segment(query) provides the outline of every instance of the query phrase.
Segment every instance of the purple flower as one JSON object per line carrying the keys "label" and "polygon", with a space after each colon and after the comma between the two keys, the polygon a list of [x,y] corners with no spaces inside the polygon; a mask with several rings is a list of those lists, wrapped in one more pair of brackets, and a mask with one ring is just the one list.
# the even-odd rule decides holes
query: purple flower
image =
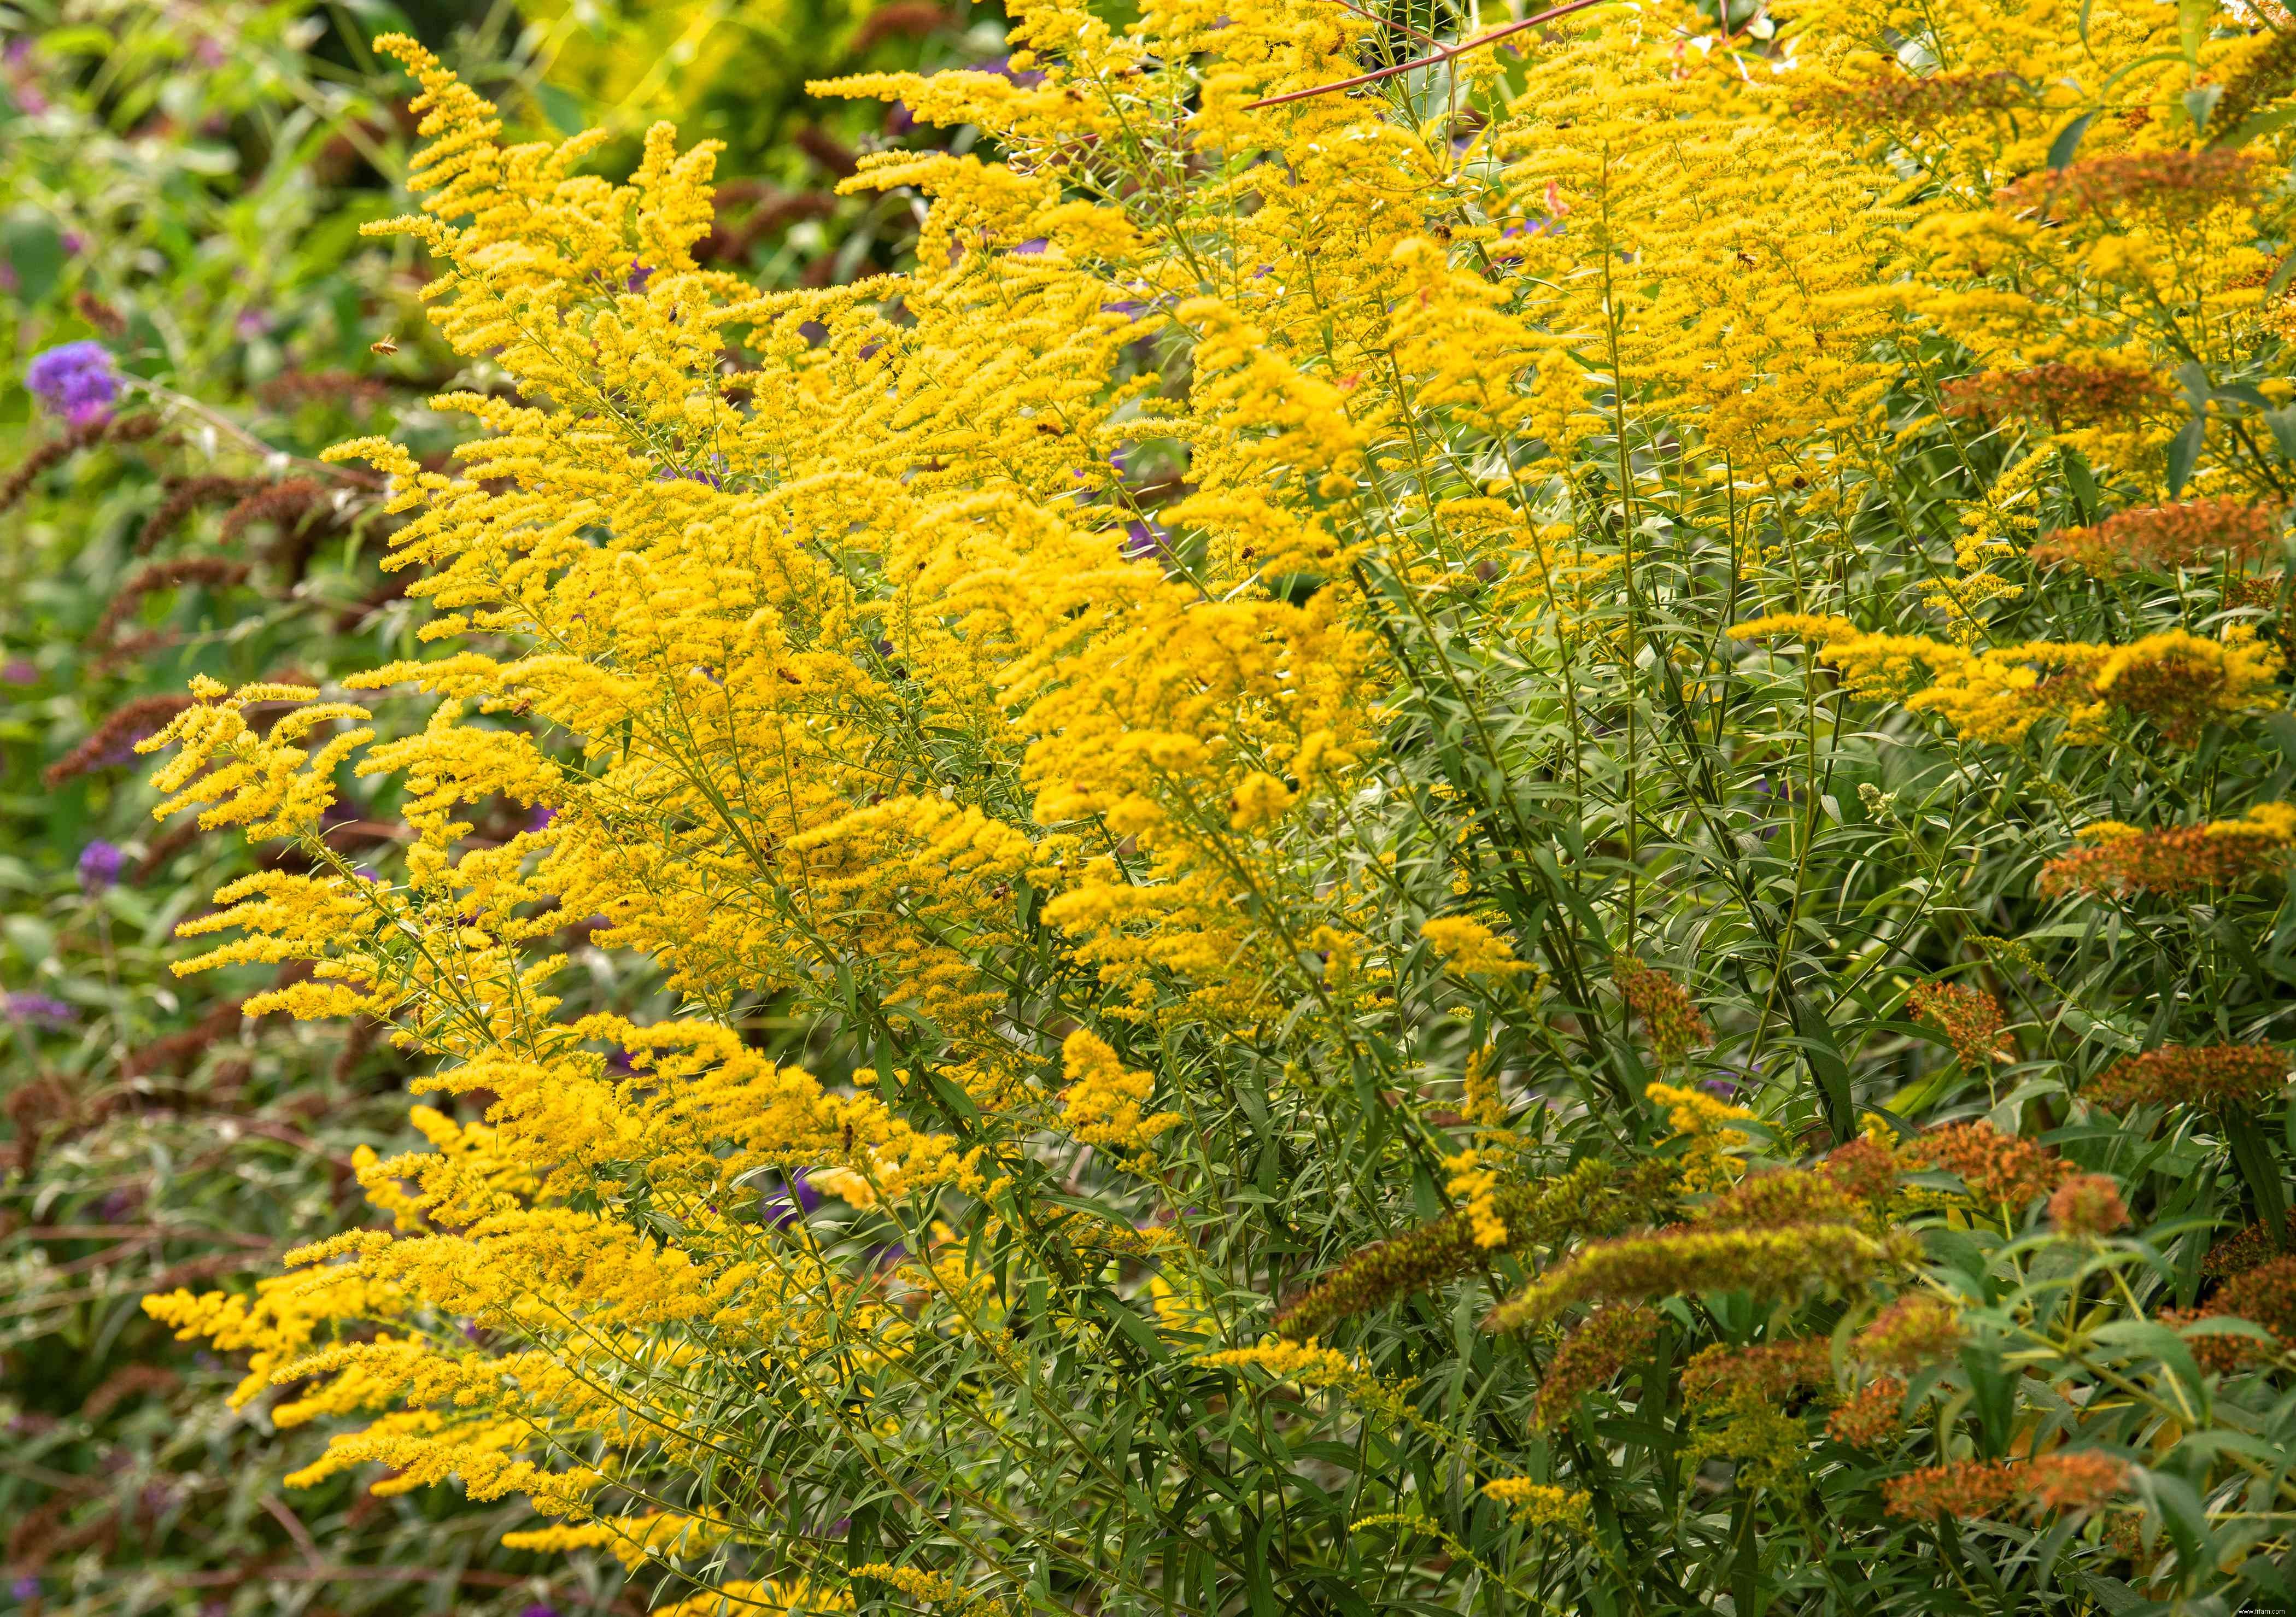
{"label": "purple flower", "polygon": [[36,664],[26,658],[15,658],[0,666],[0,682],[20,686],[30,685],[38,683],[41,675]]}
{"label": "purple flower", "polygon": [[1738,1092],[1740,1085],[1733,1079],[1719,1077],[1702,1079],[1698,1088],[1717,1098],[1726,1102],[1732,1101]]}
{"label": "purple flower", "polygon": [[67,256],[77,257],[85,252],[87,245],[86,238],[77,231],[66,230],[62,234],[61,244]]}
{"label": "purple flower", "polygon": [[82,340],[52,348],[35,357],[26,373],[26,386],[47,409],[66,418],[76,427],[102,420],[120,392],[120,380],[112,354],[101,342]]}
{"label": "purple flower", "polygon": [[784,1227],[815,1210],[822,1201],[822,1193],[813,1186],[805,1169],[791,1170],[788,1176],[789,1196],[775,1194],[765,1200],[762,1210],[767,1220],[776,1227]]}
{"label": "purple flower", "polygon": [[116,883],[119,876],[123,862],[123,853],[119,846],[102,839],[96,839],[86,844],[78,858],[77,867],[83,886],[90,892],[99,892]]}
{"label": "purple flower", "polygon": [[1159,525],[1148,521],[1135,521],[1128,525],[1124,553],[1128,559],[1143,559],[1168,550],[1168,536]]}
{"label": "purple flower", "polygon": [[42,1592],[42,1581],[37,1575],[26,1574],[16,1579],[10,1584],[10,1592],[14,1598],[21,1602],[29,1602],[38,1598]]}
{"label": "purple flower", "polygon": [[538,805],[533,808],[525,828],[529,833],[538,833],[548,828],[554,817],[555,810],[550,807]]}
{"label": "purple flower", "polygon": [[554,1607],[547,1604],[539,1602],[527,1605],[521,1611],[519,1617],[559,1617],[559,1613]]}
{"label": "purple flower", "polygon": [[999,56],[980,63],[975,70],[996,74],[1003,77],[1018,87],[1033,87],[1042,83],[1045,76],[1041,70],[1030,70],[1015,71],[1011,66],[1009,56]]}
{"label": "purple flower", "polygon": [[905,103],[896,100],[889,105],[885,121],[885,131],[888,135],[897,136],[906,134],[914,127],[914,116]]}
{"label": "purple flower", "polygon": [[23,992],[6,995],[4,1004],[6,1015],[12,1021],[29,1022],[43,1022],[57,1026],[68,1025],[76,1019],[77,1012],[70,1004],[49,995],[37,992]]}
{"label": "purple flower", "polygon": [[1011,250],[1015,256],[1043,254],[1049,245],[1046,238],[1037,237],[1023,242]]}
{"label": "purple flower", "polygon": [[234,328],[237,334],[242,341],[250,341],[266,334],[273,329],[273,321],[268,313],[258,309],[248,309],[237,316]]}

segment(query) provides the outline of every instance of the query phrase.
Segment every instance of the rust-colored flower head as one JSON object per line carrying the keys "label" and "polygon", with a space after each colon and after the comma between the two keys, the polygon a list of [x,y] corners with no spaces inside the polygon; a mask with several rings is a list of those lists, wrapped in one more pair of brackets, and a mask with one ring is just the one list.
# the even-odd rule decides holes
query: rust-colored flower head
{"label": "rust-colored flower head", "polygon": [[1693,1406],[1710,1406],[1740,1399],[1781,1405],[1800,1392],[1831,1385],[1832,1373],[1828,1343],[1823,1339],[1802,1339],[1739,1348],[1715,1345],[1692,1357],[1683,1370],[1683,1387],[1685,1401]]}
{"label": "rust-colored flower head", "polygon": [[2024,1466],[2020,1487],[2035,1514],[2087,1513],[2099,1508],[2128,1489],[2132,1472],[2126,1461],[2095,1450],[2058,1450],[2036,1457]]}
{"label": "rust-colored flower head", "polygon": [[1667,973],[1650,966],[1635,956],[1620,956],[1613,960],[1611,976],[1630,1010],[1644,1022],[1644,1030],[1662,1063],[1670,1066],[1683,1062],[1690,1049],[1710,1041],[1711,1030],[1685,990]]}
{"label": "rust-colored flower head", "polygon": [[2073,894],[2115,896],[2139,894],[2169,897],[2235,888],[2281,870],[2286,864],[2292,841],[2296,841],[2296,808],[2276,803],[2258,806],[2240,819],[2148,832],[2115,822],[2100,822],[2081,831],[2081,845],[2044,866],[2036,887],[2043,897]]}
{"label": "rust-colored flower head", "polygon": [[1549,1431],[1562,1424],[1581,1396],[1608,1384],[1624,1367],[1643,1356],[1654,1339],[1660,1321],[1653,1310],[1638,1303],[1598,1308],[1563,1337],[1540,1383],[1532,1418],[1534,1427]]}
{"label": "rust-colored flower head", "polygon": [[2093,526],[2061,529],[2031,548],[2028,554],[2038,565],[2069,564],[2094,577],[2109,578],[2130,570],[2169,571],[2212,562],[2220,556],[2239,564],[2268,554],[2278,544],[2282,523],[2276,508],[2225,497],[2121,512]]}
{"label": "rust-colored flower head", "polygon": [[2128,1223],[2128,1214],[2116,1181],[2103,1174],[2079,1174],[2066,1180],[2051,1196],[2047,1209],[2052,1220],[2064,1235],[2079,1236],[2102,1236],[2118,1230]]}
{"label": "rust-colored flower head", "polygon": [[2209,1047],[2168,1047],[2118,1062],[2087,1087],[2082,1093],[2095,1106],[2116,1112],[2148,1105],[2195,1106],[2216,1112],[2247,1106],[2278,1091],[2289,1082],[2291,1063],[2286,1053],[2271,1045],[2224,1045]]}
{"label": "rust-colored flower head", "polygon": [[2170,398],[2167,383],[2149,371],[2130,367],[2087,366],[2054,361],[2017,372],[1988,372],[1948,382],[1943,390],[1946,414],[1957,417],[1985,421],[2015,416],[2040,422],[2054,431],[2133,418],[2161,408]]}
{"label": "rust-colored flower head", "polygon": [[2196,152],[2175,150],[2107,154],[2087,158],[2063,168],[2036,172],[2003,191],[1997,204],[2012,212],[2028,212],[2058,222],[2094,221],[2109,224],[2135,218],[2162,225],[2188,225],[2218,209],[2248,203],[2268,177],[2266,166],[2251,154],[2221,148]]}
{"label": "rust-colored flower head", "polygon": [[1907,128],[1924,132],[1972,115],[2009,111],[2030,104],[2031,94],[2011,73],[1942,73],[1919,78],[1898,72],[1864,80],[1816,87],[1795,100],[1795,110],[1826,122],[1855,128]]}
{"label": "rust-colored flower head", "polygon": [[1993,1062],[2013,1059],[2015,1052],[2005,1031],[2005,1019],[1998,1002],[1980,989],[1939,981],[1915,983],[1908,992],[1907,1003],[1917,1019],[1943,1031],[1965,1071],[1974,1073],[1988,1071]]}
{"label": "rust-colored flower head", "polygon": [[1833,1411],[1827,1421],[1827,1434],[1836,1441],[1864,1448],[1877,1447],[1906,1428],[1905,1402],[1908,1389],[1906,1383],[1897,1376],[1883,1375],[1867,1383]]}
{"label": "rust-colored flower head", "polygon": [[1960,1176],[1973,1199],[1987,1205],[2019,1208],[2054,1190],[2071,1170],[2053,1150],[2014,1136],[2005,1134],[1982,1119],[1944,1126],[1923,1134],[1908,1147],[1907,1155]]}
{"label": "rust-colored flower head", "polygon": [[1889,1306],[1855,1337],[1857,1356],[1869,1364],[1906,1374],[1952,1356],[1959,1350],[1962,1336],[1955,1310],[1944,1302],[1926,1297],[1903,1298]]}

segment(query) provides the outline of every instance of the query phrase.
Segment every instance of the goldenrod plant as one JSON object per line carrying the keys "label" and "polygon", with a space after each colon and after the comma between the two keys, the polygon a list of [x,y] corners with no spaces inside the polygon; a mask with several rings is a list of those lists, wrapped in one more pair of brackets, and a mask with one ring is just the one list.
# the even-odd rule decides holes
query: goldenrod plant
{"label": "goldenrod plant", "polygon": [[[596,139],[504,145],[496,110],[406,38],[382,41],[421,80],[418,242],[439,334],[510,384],[436,399],[478,426],[446,470],[377,435],[332,451],[381,475],[427,650],[326,686],[201,681],[150,750],[172,814],[301,851],[220,891],[180,969],[308,963],[247,1011],[384,1020],[441,1107],[415,1114],[430,1148],[357,1162],[375,1220],[306,1246],[255,1288],[153,1295],[153,1317],[247,1363],[242,1393],[325,1434],[300,1474],[530,1500],[518,1547],[611,1551],[676,1613],[939,1609],[1084,1613],[2226,1612],[2284,1601],[2296,1494],[2296,1267],[2286,1194],[2296,776],[2284,518],[2296,462],[2287,158],[2296,25],[2275,3],[1814,0],[1769,12],[1584,1],[1507,23],[1316,0],[1154,0],[1120,27],[1068,0],[1032,0],[998,70],[855,76],[825,88],[984,134],[978,149],[876,155],[844,184],[925,209],[913,273],[774,291],[702,264],[716,154],[656,126],[627,183],[586,171]],[[562,932],[574,915],[665,973],[675,1015],[570,1009]],[[387,878],[354,866],[324,833],[347,782],[395,779],[413,841]],[[501,840],[472,834],[493,805],[536,817]]]}

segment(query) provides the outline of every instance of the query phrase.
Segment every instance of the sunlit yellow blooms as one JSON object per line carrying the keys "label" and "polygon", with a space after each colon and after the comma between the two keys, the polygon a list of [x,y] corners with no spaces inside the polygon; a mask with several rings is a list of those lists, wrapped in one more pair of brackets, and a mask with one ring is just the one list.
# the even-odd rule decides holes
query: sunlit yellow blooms
{"label": "sunlit yellow blooms", "polygon": [[2165,741],[2190,746],[2202,726],[2272,707],[2282,657],[2245,626],[2234,625],[2215,641],[2178,629],[2144,636],[2124,645],[2039,641],[1981,652],[1917,636],[1866,633],[1844,619],[1781,615],[1740,623],[1731,632],[1742,640],[1793,636],[1816,644],[1821,660],[1841,669],[1849,690],[1859,697],[1901,701],[1909,710],[1937,713],[1969,739],[2015,744],[2045,718],[2060,718],[2067,742],[2095,744],[2112,739],[2112,714],[2149,722]]}
{"label": "sunlit yellow blooms", "polygon": [[1444,1165],[1449,1176],[1445,1186],[1447,1194],[1462,1202],[1477,1245],[1487,1250],[1506,1246],[1511,1235],[1497,1207],[1496,1194],[1499,1183],[1496,1171],[1482,1164],[1481,1154],[1472,1150],[1447,1161]]}
{"label": "sunlit yellow blooms", "polygon": [[1755,1118],[1750,1109],[1720,1100],[1701,1089],[1653,1082],[1645,1091],[1646,1098],[1668,1109],[1668,1120],[1684,1146],[1678,1172],[1685,1190],[1693,1194],[1723,1190],[1737,1181],[1743,1166],[1727,1153],[1734,1147],[1751,1141],[1750,1132],[1732,1125]]}
{"label": "sunlit yellow blooms", "polygon": [[1527,964],[1515,959],[1512,945],[1484,924],[1467,916],[1433,917],[1421,924],[1420,933],[1447,968],[1464,975],[1503,976],[1529,970]]}
{"label": "sunlit yellow blooms", "polygon": [[1588,1494],[1535,1482],[1526,1478],[1502,1478],[1483,1484],[1482,1493],[1508,1506],[1514,1520],[1527,1526],[1556,1526],[1583,1532],[1590,1523],[1591,1498]]}
{"label": "sunlit yellow blooms", "polygon": [[1120,1150],[1135,1149],[1184,1120],[1177,1114],[1166,1112],[1144,1117],[1142,1109],[1153,1093],[1153,1079],[1148,1074],[1125,1070],[1112,1047],[1089,1031],[1080,1030],[1069,1035],[1062,1047],[1063,1071],[1069,1086],[1061,1095],[1063,1124],[1080,1140]]}

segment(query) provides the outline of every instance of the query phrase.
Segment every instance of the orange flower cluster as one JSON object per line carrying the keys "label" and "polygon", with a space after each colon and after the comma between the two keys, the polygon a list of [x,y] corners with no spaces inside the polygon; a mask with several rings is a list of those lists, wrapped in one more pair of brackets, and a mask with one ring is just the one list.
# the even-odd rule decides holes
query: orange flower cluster
{"label": "orange flower cluster", "polygon": [[[2094,690],[2132,716],[2149,721],[2169,743],[2180,747],[2194,745],[2205,727],[2241,710],[2253,676],[2246,669],[2226,659],[2219,644],[2185,636],[2171,636],[2153,645],[2151,655],[2125,657],[2100,670],[2092,682]],[[2252,639],[2242,638],[2243,649],[2255,650]],[[2276,670],[2267,663],[2265,677]]]}
{"label": "orange flower cluster", "polygon": [[2005,72],[1931,75],[1921,78],[1895,75],[1818,88],[1795,101],[1795,110],[1830,122],[1857,127],[1893,125],[1924,130],[1974,112],[2006,111],[2029,104],[2030,96],[2013,75]]}
{"label": "orange flower cluster", "polygon": [[1591,1313],[1563,1339],[1540,1383],[1531,1420],[1535,1429],[1551,1430],[1562,1424],[1581,1396],[1605,1386],[1623,1367],[1644,1354],[1660,1325],[1655,1311],[1640,1304],[1603,1307]]}
{"label": "orange flower cluster", "polygon": [[1829,1153],[1817,1166],[1849,1198],[1873,1208],[1887,1203],[1896,1188],[1899,1163],[1890,1149],[1872,1137],[1860,1137]]}
{"label": "orange flower cluster", "polygon": [[2033,1514],[2095,1511],[2128,1488],[2131,1474],[2126,1462],[2094,1450],[2057,1451],[2023,1462],[1965,1461],[1925,1468],[1884,1482],[1885,1507],[1890,1514],[1917,1519],[1946,1514],[1960,1517],[1984,1517],[2021,1502]]}
{"label": "orange flower cluster", "polygon": [[1832,1370],[1827,1342],[1819,1339],[1788,1341],[1736,1349],[1718,1345],[1702,1350],[1688,1361],[1682,1375],[1685,1400],[1696,1407],[1742,1399],[1779,1405],[1799,1392],[1832,1385]]}
{"label": "orange flower cluster", "polygon": [[2130,570],[2169,571],[2193,566],[2220,554],[2240,563],[2262,556],[2278,543],[2281,517],[2275,509],[2230,497],[2120,512],[2095,525],[2062,529],[2031,548],[2030,557],[2040,565],[2071,564],[2094,577],[2105,578]]}
{"label": "orange flower cluster", "polygon": [[1984,1203],[2018,1208],[2056,1189],[2070,1170],[2054,1150],[2000,1131],[1981,1119],[1942,1127],[1921,1136],[1911,1149],[1929,1164],[1959,1175],[1973,1197]]}
{"label": "orange flower cluster", "polygon": [[[2254,1223],[2214,1245],[2202,1260],[2202,1273],[2215,1279],[2243,1274],[2278,1256],[2284,1247],[2275,1244],[2265,1224]],[[2288,1245],[2296,1245],[2296,1211],[2290,1212],[2284,1227],[2284,1241]]]}
{"label": "orange flower cluster", "polygon": [[1943,1302],[1925,1297],[1907,1297],[1892,1303],[1856,1336],[1857,1356],[1868,1364],[1907,1373],[1955,1355],[1963,1341],[1955,1311]]}
{"label": "orange flower cluster", "polygon": [[2145,1105],[2191,1105],[2219,1110],[2249,1104],[2279,1089],[2287,1083],[2291,1063],[2286,1054],[2271,1045],[2223,1045],[2209,1047],[2167,1047],[2116,1063],[2084,1090],[2084,1096],[2100,1108],[2117,1112]]}
{"label": "orange flower cluster", "polygon": [[2037,885],[2043,897],[2071,893],[2099,895],[2147,894],[2170,896],[2235,887],[2274,872],[2285,862],[2289,838],[2269,825],[2232,822],[2145,832],[2115,825],[2098,834],[2085,833],[2085,844],[2044,866]]}
{"label": "orange flower cluster", "polygon": [[1946,413],[1956,417],[1988,420],[2015,416],[2042,421],[2053,431],[2094,424],[2141,414],[2167,401],[2169,390],[2155,373],[2134,369],[2086,366],[2054,361],[2020,372],[1988,372],[1948,383],[1944,390]]}
{"label": "orange flower cluster", "polygon": [[2049,1199],[2048,1210],[2051,1219],[2063,1233],[2072,1235],[2107,1235],[2128,1223],[2128,1213],[2116,1181],[2103,1174],[2079,1174],[2066,1180]]}
{"label": "orange flower cluster", "polygon": [[1690,1049],[1710,1040],[1710,1029],[1685,991],[1671,976],[1630,955],[1615,958],[1611,976],[1629,1008],[1642,1021],[1652,1045],[1664,1063],[1670,1065],[1682,1062]]}
{"label": "orange flower cluster", "polygon": [[1986,1071],[1994,1061],[2013,1059],[2015,1051],[2005,1036],[2005,1017],[1999,1003],[1984,992],[1965,986],[1940,981],[1916,982],[1908,992],[1907,1003],[1917,1019],[1939,1029],[1946,1036],[1964,1070],[1973,1073]]}
{"label": "orange flower cluster", "polygon": [[2036,172],[2003,191],[1998,204],[2012,212],[2030,211],[2054,220],[2134,213],[2165,221],[2191,222],[2218,208],[2240,205],[2253,197],[2265,176],[2265,165],[2249,153],[2220,148],[2200,151],[2169,150],[2108,154],[2087,158],[2062,168]]}
{"label": "orange flower cluster", "polygon": [[1905,1428],[1906,1383],[1895,1375],[1882,1375],[1866,1383],[1833,1412],[1827,1422],[1827,1434],[1838,1441],[1866,1448],[1874,1447]]}
{"label": "orange flower cluster", "polygon": [[2296,1347],[2296,1256],[2283,1256],[2257,1266],[2225,1283],[2213,1296],[2207,1312],[2248,1319],[2271,1332],[2285,1351]]}

